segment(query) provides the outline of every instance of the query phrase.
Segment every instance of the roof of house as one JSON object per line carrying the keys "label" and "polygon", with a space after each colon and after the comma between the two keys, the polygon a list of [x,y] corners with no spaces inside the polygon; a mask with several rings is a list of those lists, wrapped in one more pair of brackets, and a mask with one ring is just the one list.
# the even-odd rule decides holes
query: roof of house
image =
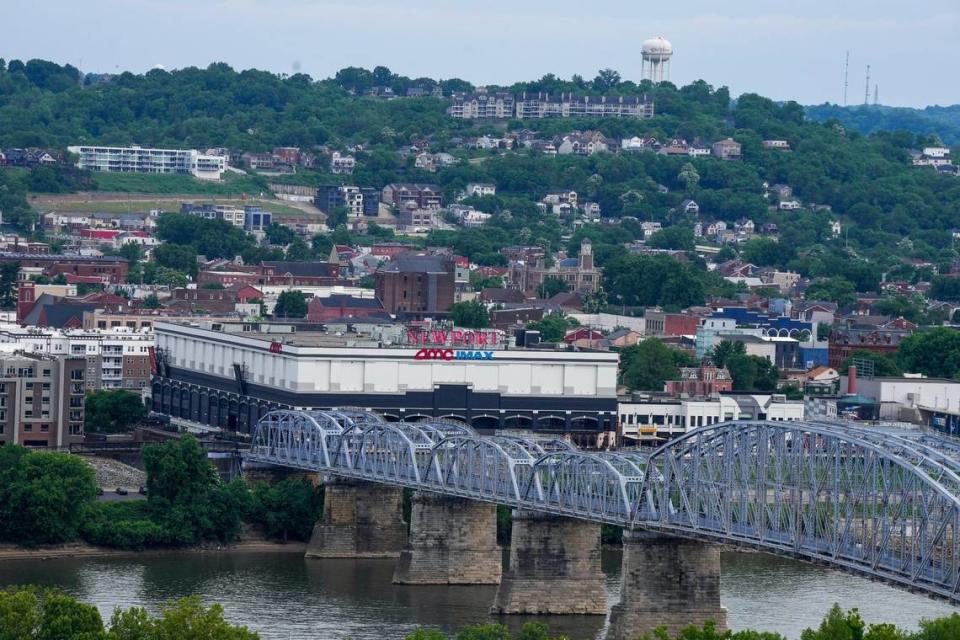
{"label": "roof of house", "polygon": [[381,268],[381,272],[415,273],[447,273],[452,271],[449,267],[451,261],[446,256],[432,255],[421,255],[409,253],[404,253],[396,256],[394,260],[385,265]]}
{"label": "roof of house", "polygon": [[336,308],[345,307],[349,308],[382,309],[383,305],[379,299],[359,297],[348,294],[331,294],[330,296],[324,297],[315,297],[310,300],[310,305],[332,308]]}
{"label": "roof of house", "polygon": [[479,297],[483,302],[500,303],[523,303],[526,299],[522,291],[516,289],[496,288],[489,287],[482,290]]}
{"label": "roof of house", "polygon": [[331,264],[327,262],[316,261],[306,262],[276,261],[263,261],[261,266],[273,269],[276,274],[288,274],[292,276],[298,276],[305,277],[309,276],[322,277],[327,277],[331,275]]}

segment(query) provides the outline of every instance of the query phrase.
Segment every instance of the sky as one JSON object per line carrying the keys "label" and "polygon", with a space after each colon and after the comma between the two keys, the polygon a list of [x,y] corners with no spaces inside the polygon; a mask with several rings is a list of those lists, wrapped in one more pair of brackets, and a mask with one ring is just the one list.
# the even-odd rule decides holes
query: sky
{"label": "sky", "polygon": [[255,67],[281,73],[305,72],[318,79],[332,76],[340,67],[384,65],[407,77],[462,78],[479,85],[532,80],[551,72],[565,79],[576,73],[592,79],[599,68],[615,68],[626,79],[640,80],[642,40],[660,34],[673,43],[672,81],[679,85],[698,79],[729,88],[734,96],[751,91],[779,100],[793,99],[804,104],[842,103],[845,53],[850,52],[848,104],[863,103],[867,64],[871,65],[870,101],[877,83],[880,103],[904,107],[960,103],[960,72],[956,64],[960,50],[960,0],[793,0],[789,2],[765,0],[660,0],[487,0],[483,2],[436,0],[71,0],[5,0],[0,19],[0,58],[41,58],[79,66],[83,72],[143,72],[157,65],[170,69],[224,62],[238,69]]}

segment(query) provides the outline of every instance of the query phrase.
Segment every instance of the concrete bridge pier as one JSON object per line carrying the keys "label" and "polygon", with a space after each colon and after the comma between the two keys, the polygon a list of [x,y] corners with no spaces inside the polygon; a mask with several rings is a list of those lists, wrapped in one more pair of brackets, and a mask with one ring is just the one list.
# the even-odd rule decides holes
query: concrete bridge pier
{"label": "concrete bridge pier", "polygon": [[419,491],[412,497],[412,504],[409,541],[406,549],[402,551],[393,579],[394,584],[500,584],[502,559],[496,539],[496,505],[457,497],[450,497],[428,492]]}
{"label": "concrete bridge pier", "polygon": [[726,630],[726,610],[720,603],[720,554],[718,546],[654,533],[624,530],[623,543],[621,602],[612,608],[607,640],[634,640],[662,625],[666,627],[671,637],[675,637],[681,629],[691,624],[702,625],[708,620],[713,620],[719,630]]}
{"label": "concrete bridge pier", "polygon": [[330,477],[325,479],[325,493],[322,517],[315,526],[305,555],[309,558],[397,558],[406,544],[407,528],[402,518],[402,488],[343,478]]}
{"label": "concrete bridge pier", "polygon": [[513,513],[510,565],[500,584],[491,611],[495,614],[589,614],[604,615],[607,611],[607,592],[600,557],[600,524],[551,515],[540,512],[515,509]]}

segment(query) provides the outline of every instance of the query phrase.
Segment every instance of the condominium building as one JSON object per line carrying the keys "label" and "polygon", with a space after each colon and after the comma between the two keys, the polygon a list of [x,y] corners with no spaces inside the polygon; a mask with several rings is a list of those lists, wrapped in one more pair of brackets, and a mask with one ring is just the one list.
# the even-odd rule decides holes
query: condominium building
{"label": "condominium building", "polygon": [[315,207],[328,214],[334,209],[346,207],[349,218],[359,218],[364,216],[375,217],[379,215],[380,192],[377,188],[340,185],[321,185],[317,190],[314,200]]}
{"label": "condominium building", "polygon": [[150,375],[150,351],[154,345],[152,329],[139,331],[123,327],[99,330],[67,330],[24,328],[13,325],[1,325],[0,330],[0,345],[10,345],[28,355],[79,358],[85,362],[84,388],[88,390],[121,389],[137,391],[149,385]]}
{"label": "condominium building", "polygon": [[16,345],[6,345],[0,352],[0,444],[11,443],[32,447],[61,448],[82,440],[84,423],[85,363],[84,358],[27,354],[16,351]]}
{"label": "condominium building", "polygon": [[446,110],[449,116],[460,119],[507,119],[513,117],[515,100],[512,94],[499,92],[494,94],[481,93],[471,94],[457,93],[453,95],[453,104]]}
{"label": "condominium building", "polygon": [[182,174],[208,180],[219,180],[227,165],[226,156],[207,155],[195,150],[142,148],[138,146],[126,147],[91,146],[72,146],[67,149],[79,157],[77,164],[79,168],[93,171],[127,173]]}
{"label": "condominium building", "polygon": [[654,114],[654,103],[646,96],[576,96],[569,94],[552,95],[547,93],[528,94],[523,92],[515,101],[515,117],[522,119],[537,119],[559,117],[586,118],[628,117],[635,118],[651,118]]}
{"label": "condominium building", "polygon": [[243,228],[245,223],[245,212],[243,208],[237,207],[231,205],[206,203],[198,205],[191,203],[182,203],[180,213],[189,215],[193,215],[209,219],[221,219],[238,228]]}

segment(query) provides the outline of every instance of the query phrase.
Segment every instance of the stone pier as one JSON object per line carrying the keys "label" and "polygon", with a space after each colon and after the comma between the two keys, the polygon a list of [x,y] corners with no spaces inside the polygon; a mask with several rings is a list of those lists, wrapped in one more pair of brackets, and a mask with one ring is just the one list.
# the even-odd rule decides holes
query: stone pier
{"label": "stone pier", "polygon": [[499,586],[491,612],[497,614],[591,614],[604,615],[607,611],[607,595],[600,557],[600,524],[523,510],[514,510],[510,558],[510,565]]}
{"label": "stone pier", "polygon": [[397,584],[499,584],[501,576],[501,553],[496,541],[496,505],[455,497],[449,497],[427,492],[418,492],[413,496],[408,547],[402,552],[392,580]]}
{"label": "stone pier", "polygon": [[307,558],[397,558],[406,544],[407,528],[402,519],[402,489],[375,483],[329,477],[325,482],[325,491],[323,513],[319,522],[315,525],[306,553]]}
{"label": "stone pier", "polygon": [[720,552],[717,546],[654,533],[624,531],[621,602],[613,607],[607,640],[634,640],[662,625],[666,627],[671,637],[675,637],[681,629],[691,624],[702,625],[708,620],[713,620],[719,630],[726,630],[726,610],[720,604]]}

